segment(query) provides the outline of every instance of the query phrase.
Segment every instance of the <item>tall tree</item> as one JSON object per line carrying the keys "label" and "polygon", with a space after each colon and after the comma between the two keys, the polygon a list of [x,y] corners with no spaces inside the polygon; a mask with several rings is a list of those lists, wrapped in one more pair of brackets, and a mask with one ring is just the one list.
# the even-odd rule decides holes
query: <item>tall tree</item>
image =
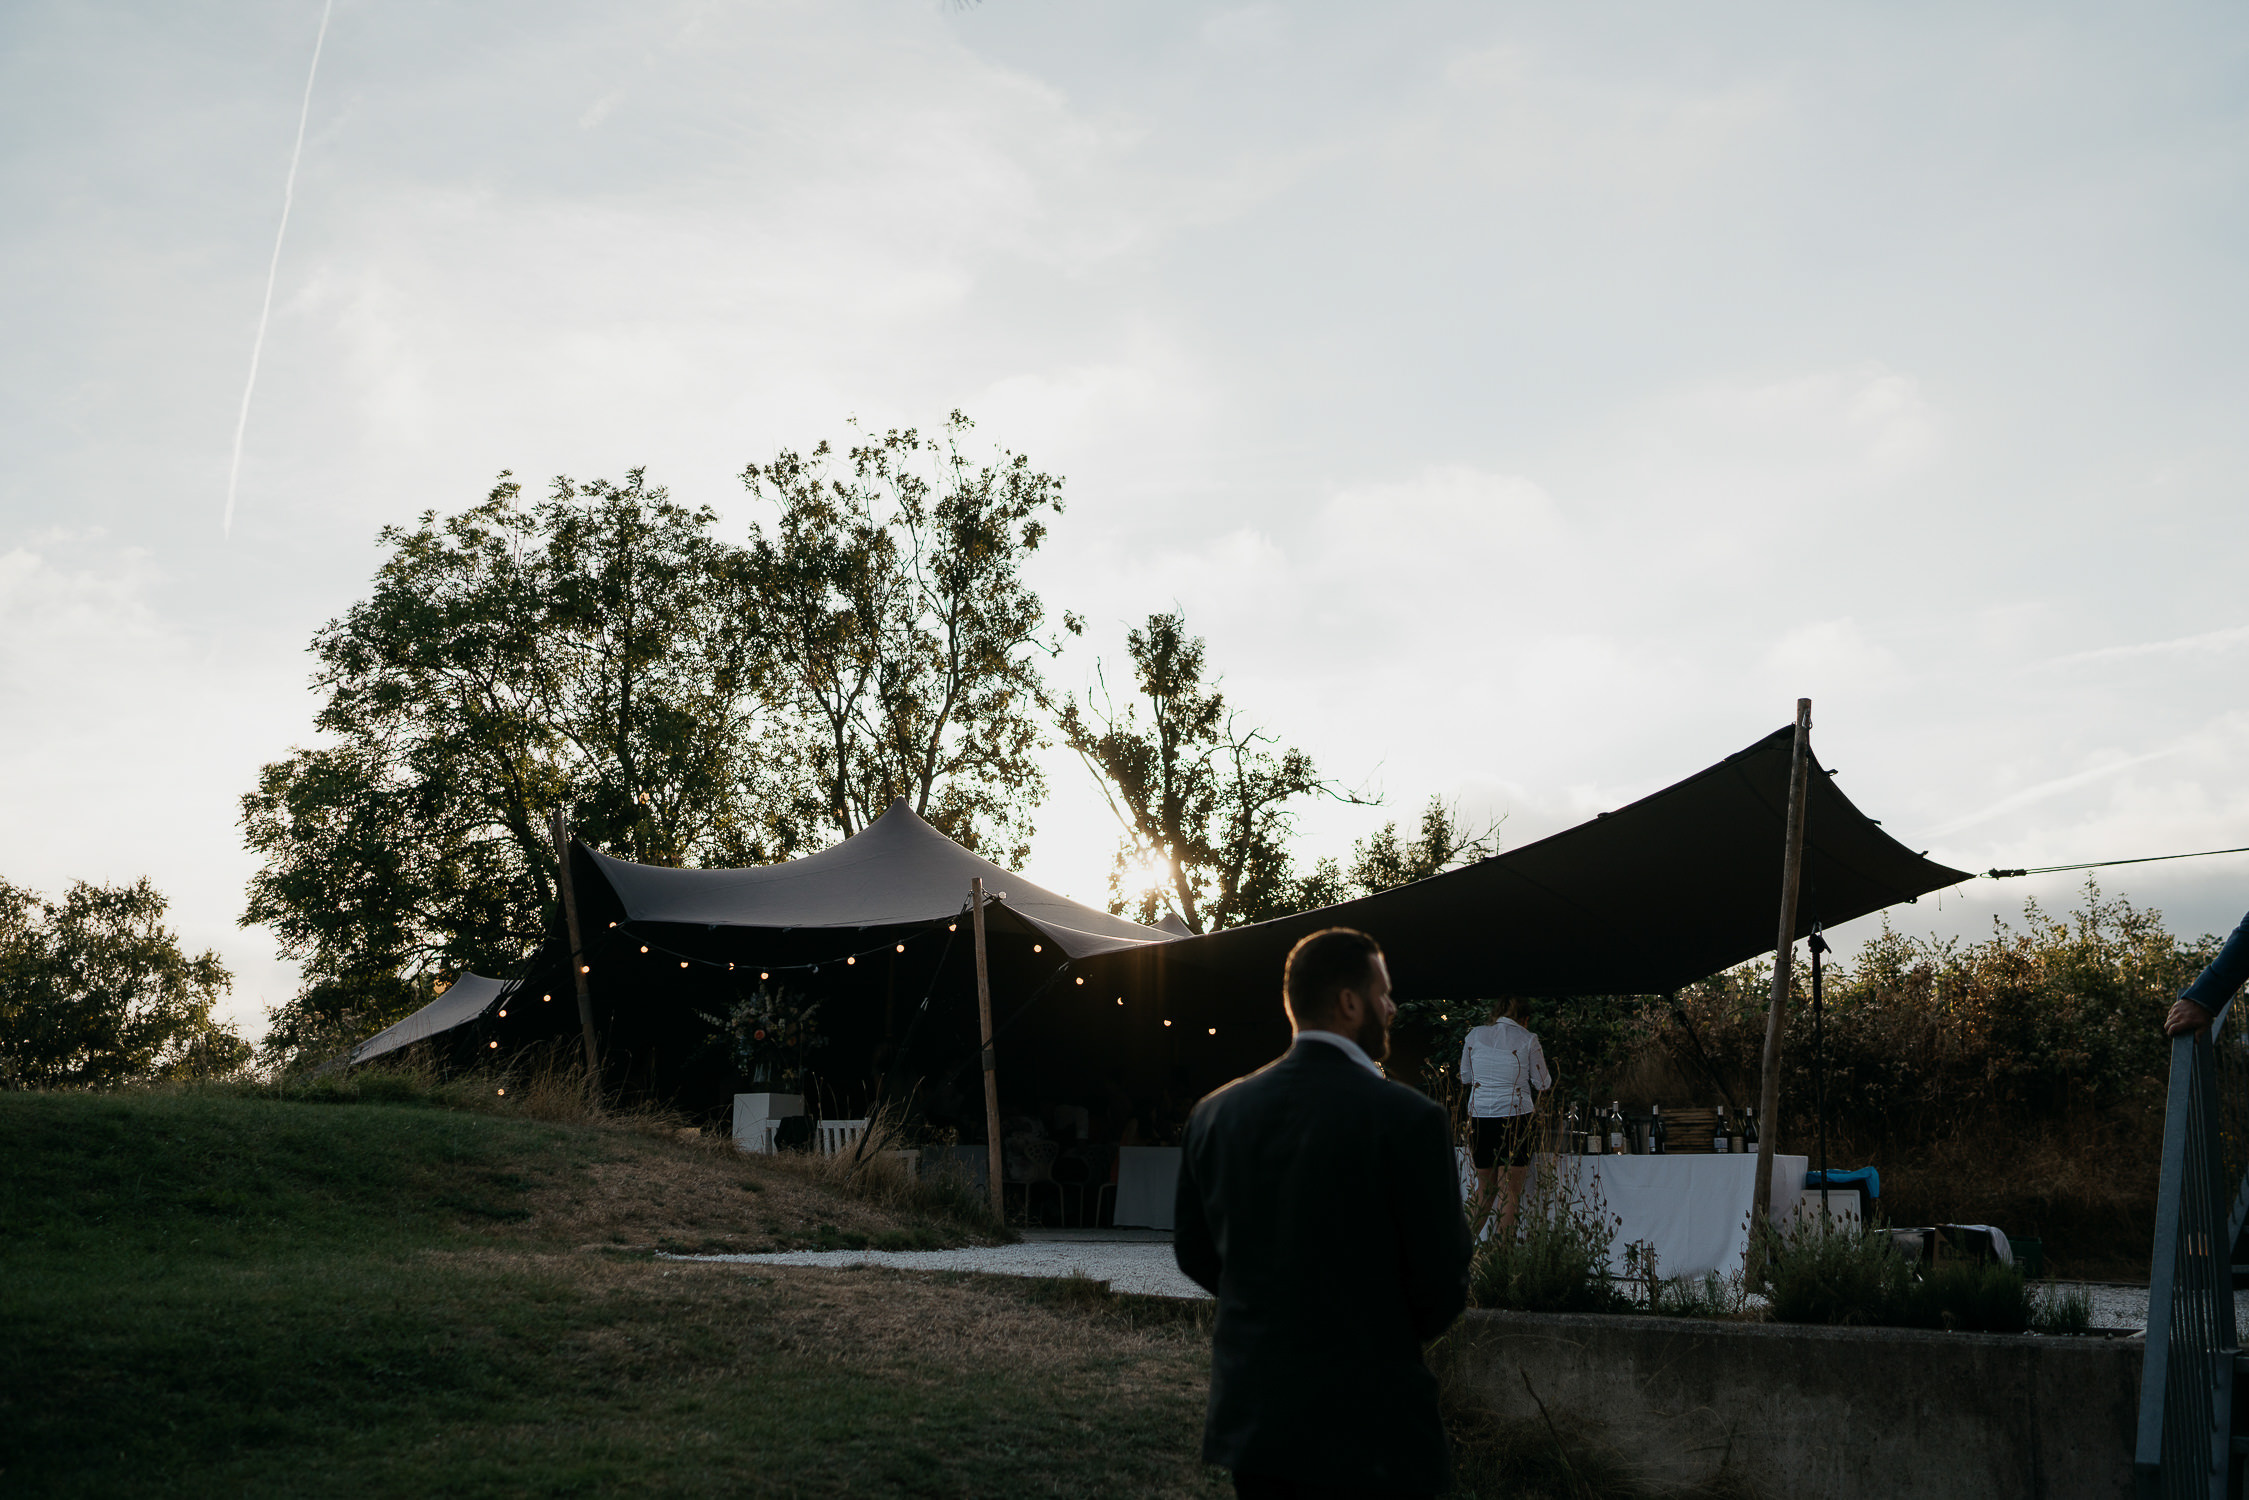
{"label": "tall tree", "polygon": [[[828,444],[746,468],[741,478],[752,495],[774,507],[770,528],[753,522],[746,557],[747,585],[769,661],[804,729],[803,755],[810,769],[797,810],[850,837],[899,797],[949,835],[1006,863],[1025,857],[1045,780],[1035,761],[1044,691],[1038,663],[1059,645],[1041,633],[1045,608],[1020,571],[1045,538],[1048,518],[1063,513],[1062,482],[1005,449],[981,463],[963,451],[972,423],[956,410],[936,436],[896,430],[837,454]],[[1076,632],[1080,622],[1065,614],[1062,628]]]}
{"label": "tall tree", "polygon": [[1126,834],[1111,877],[1111,909],[1153,923],[1168,909],[1192,932],[1212,931],[1301,909],[1300,886],[1288,845],[1296,829],[1292,804],[1304,796],[1325,795],[1361,804],[1367,800],[1320,778],[1309,755],[1242,721],[1227,705],[1215,676],[1209,676],[1205,641],[1188,634],[1181,613],[1158,613],[1127,636],[1136,693],[1119,709],[1108,693],[1064,700],[1056,716],[1065,740],[1089,767]]}
{"label": "tall tree", "polygon": [[427,1001],[436,980],[464,967],[507,973],[542,935],[554,894],[554,857],[543,827],[548,809],[562,804],[588,842],[646,862],[755,864],[792,852],[802,833],[774,788],[787,769],[790,741],[767,708],[761,655],[744,606],[742,553],[711,538],[712,511],[680,508],[635,469],[623,485],[556,480],[546,501],[527,508],[507,475],[478,507],[381,533],[388,552],[370,596],[318,632],[312,646],[325,703],[314,722],[328,742],[267,766],[242,808],[246,841],[262,858],[242,921],[271,925],[306,972],[306,989],[274,1015],[268,1050],[283,1062],[338,1045]]}
{"label": "tall tree", "polygon": [[147,1079],[219,1076],[242,1068],[250,1059],[249,1044],[211,1013],[232,980],[214,952],[190,957],[163,922],[168,902],[145,878],[127,887],[75,883],[57,903],[0,880],[0,1087],[87,1087]]}
{"label": "tall tree", "polygon": [[1348,866],[1331,859],[1320,859],[1300,883],[1294,897],[1299,910],[1318,907],[1406,885],[1497,853],[1497,823],[1475,832],[1461,822],[1456,808],[1433,795],[1423,810],[1417,834],[1409,839],[1401,835],[1394,820],[1373,834],[1355,841]]}

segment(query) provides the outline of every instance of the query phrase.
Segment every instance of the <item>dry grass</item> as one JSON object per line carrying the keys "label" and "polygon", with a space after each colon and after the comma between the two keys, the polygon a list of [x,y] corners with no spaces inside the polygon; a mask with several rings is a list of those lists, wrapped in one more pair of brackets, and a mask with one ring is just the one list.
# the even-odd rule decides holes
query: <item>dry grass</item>
{"label": "dry grass", "polygon": [[[2047,1274],[2074,1279],[2146,1281],[2156,1205],[2162,1122],[2157,1110],[2123,1109],[2102,1118],[1999,1131],[1976,1131],[1963,1138],[1934,1142],[1882,1166],[1885,1216],[1894,1224],[1996,1223],[2013,1236],[2036,1236],[2043,1241]],[[1831,1158],[1846,1159],[1831,1146]]]}

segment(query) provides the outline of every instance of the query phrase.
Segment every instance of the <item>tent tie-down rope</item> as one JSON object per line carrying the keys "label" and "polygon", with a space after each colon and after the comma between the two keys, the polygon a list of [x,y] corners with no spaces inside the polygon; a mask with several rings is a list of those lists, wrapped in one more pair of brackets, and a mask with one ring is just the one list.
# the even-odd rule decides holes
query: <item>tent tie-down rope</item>
{"label": "tent tie-down rope", "polygon": [[1983,878],[2000,879],[2155,862],[2230,854],[2249,853],[2249,845],[2240,847],[2125,859],[2118,859],[2025,868],[1993,868],[1983,873]]}

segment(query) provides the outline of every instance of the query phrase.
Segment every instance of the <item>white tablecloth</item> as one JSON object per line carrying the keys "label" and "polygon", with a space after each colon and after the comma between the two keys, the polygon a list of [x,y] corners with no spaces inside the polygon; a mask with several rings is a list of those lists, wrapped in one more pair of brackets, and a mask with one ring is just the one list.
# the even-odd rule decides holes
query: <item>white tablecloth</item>
{"label": "white tablecloth", "polygon": [[[1538,1157],[1539,1164],[1559,1163],[1559,1183],[1592,1199],[1615,1227],[1610,1271],[1623,1275],[1625,1249],[1636,1242],[1652,1242],[1659,1273],[1666,1277],[1700,1277],[1715,1271],[1723,1274],[1740,1271],[1747,1248],[1747,1228],[1753,1205],[1755,1154],[1692,1154]],[[1772,1171],[1771,1219],[1778,1226],[1793,1211],[1805,1184],[1807,1157],[1775,1154]],[[1467,1150],[1458,1150],[1464,1199],[1477,1185]]]}
{"label": "white tablecloth", "polygon": [[1169,1230],[1174,1228],[1174,1203],[1181,1156],[1180,1147],[1119,1147],[1118,1182],[1112,1221],[1115,1226],[1135,1226]]}
{"label": "white tablecloth", "polygon": [[[1746,1254],[1757,1158],[1754,1154],[1699,1154],[1557,1157],[1559,1184],[1582,1195],[1618,1224],[1610,1270],[1622,1275],[1626,1248],[1637,1241],[1653,1244],[1658,1272],[1667,1278],[1739,1272]],[[1776,1223],[1793,1211],[1802,1190],[1808,1163],[1806,1156],[1774,1155],[1771,1198]]]}

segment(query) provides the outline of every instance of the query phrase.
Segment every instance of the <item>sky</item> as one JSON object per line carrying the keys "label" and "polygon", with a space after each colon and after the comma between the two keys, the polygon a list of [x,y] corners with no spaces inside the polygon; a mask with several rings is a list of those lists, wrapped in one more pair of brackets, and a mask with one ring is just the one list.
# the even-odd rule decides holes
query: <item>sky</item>
{"label": "sky", "polygon": [[[736,476],[781,449],[968,412],[982,437],[1066,478],[1069,507],[1032,570],[1048,606],[1090,621],[1049,681],[1081,688],[1151,611],[1182,609],[1243,712],[1386,805],[1305,809],[1304,854],[1332,853],[1437,794],[1519,845],[1674,782],[1780,726],[1810,696],[1816,749],[1857,803],[1913,847],[1972,870],[2249,845],[2249,421],[2249,14],[2226,4],[1190,5],[1147,0],[616,4],[335,0],[306,106],[321,0],[168,6],[17,0],[0,11],[0,878],[57,895],[72,880],[154,879],[191,948],[215,947],[238,977],[226,1012],[253,1033],[297,984],[270,933],[237,925],[252,862],[236,823],[259,766],[311,741],[310,636],[367,591],[384,526],[475,503],[499,474],[617,478],[636,465],[739,536],[754,511]],[[1098,902],[1116,831],[1084,770],[1055,752],[1028,876]],[[2194,933],[2228,930],[2249,903],[2249,854],[2104,871],[2102,882]],[[1972,883],[1892,914],[1909,931],[1974,938],[2030,898],[2067,911],[2082,876]],[[277,268],[229,527],[228,473],[270,266]],[[306,129],[278,262],[273,252],[301,109]]]}

